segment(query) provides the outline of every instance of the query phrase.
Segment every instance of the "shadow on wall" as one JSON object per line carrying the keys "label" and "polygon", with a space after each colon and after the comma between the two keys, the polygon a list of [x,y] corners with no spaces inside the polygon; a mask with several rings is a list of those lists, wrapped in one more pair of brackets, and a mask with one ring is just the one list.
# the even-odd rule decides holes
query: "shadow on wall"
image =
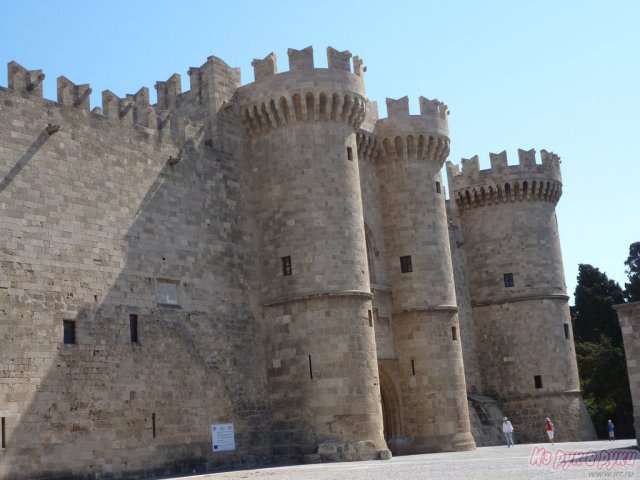
{"label": "shadow on wall", "polygon": [[45,129],[39,135],[5,176],[0,183],[0,192],[2,192],[10,185],[13,180],[23,169],[40,149],[51,134]]}
{"label": "shadow on wall", "polygon": [[[96,115],[79,115],[76,110],[63,107],[47,109],[51,123],[64,125],[54,142],[47,142],[48,132],[22,131],[37,138],[30,145],[0,158],[0,200],[5,211],[0,221],[8,239],[0,250],[0,334],[2,363],[9,366],[0,379],[0,411],[5,420],[5,449],[0,452],[0,477],[8,479],[57,478],[87,478],[202,471],[218,466],[263,463],[269,459],[268,423],[259,330],[250,296],[254,247],[245,220],[246,203],[235,159],[214,145],[183,148],[172,139],[139,127],[126,127]],[[210,424],[230,422],[236,427],[236,452],[212,454]],[[174,285],[175,293],[157,301],[158,284]],[[167,164],[169,156],[182,158],[179,163]]]}

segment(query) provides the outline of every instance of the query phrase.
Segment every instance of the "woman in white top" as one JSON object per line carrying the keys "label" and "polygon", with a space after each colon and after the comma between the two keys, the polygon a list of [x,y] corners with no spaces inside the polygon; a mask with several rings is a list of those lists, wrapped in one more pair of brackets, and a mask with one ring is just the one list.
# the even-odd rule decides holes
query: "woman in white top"
{"label": "woman in white top", "polygon": [[502,430],[505,436],[505,439],[508,447],[513,446],[514,446],[513,437],[514,428],[513,427],[511,423],[506,416],[503,419]]}

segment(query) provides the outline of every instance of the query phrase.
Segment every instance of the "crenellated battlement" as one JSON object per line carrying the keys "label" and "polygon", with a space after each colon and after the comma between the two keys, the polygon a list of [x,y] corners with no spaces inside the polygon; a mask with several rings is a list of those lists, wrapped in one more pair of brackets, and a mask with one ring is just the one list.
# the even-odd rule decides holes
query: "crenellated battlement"
{"label": "crenellated battlement", "polygon": [[375,131],[382,141],[382,151],[383,157],[393,160],[403,159],[408,160],[421,160],[434,161],[441,166],[449,154],[448,109],[445,104],[437,100],[430,100],[424,97],[419,97],[420,115],[410,115],[409,108],[409,100],[406,96],[399,99],[386,98],[388,117],[377,121]]}
{"label": "crenellated battlement", "polygon": [[[197,144],[200,140],[204,129],[203,122],[194,121],[171,111],[177,104],[174,100],[177,96],[172,96],[166,92],[180,92],[180,75],[174,75],[166,82],[157,82],[166,85],[158,103],[168,107],[164,110],[150,104],[149,89],[144,87],[134,94],[128,94],[122,99],[110,90],[102,91],[102,107],[96,107],[91,112],[126,124],[142,126],[154,130],[162,130],[166,127],[172,136],[181,141],[193,141]],[[41,98],[43,87],[42,82],[46,75],[40,70],[28,70],[16,62],[10,62],[8,66],[8,81],[9,89]],[[88,111],[90,107],[90,97],[92,90],[89,84],[76,84],[65,76],[59,76],[57,80],[57,103]]]}
{"label": "crenellated battlement", "polygon": [[562,182],[560,170],[560,157],[552,152],[541,150],[540,155],[541,163],[536,163],[535,149],[526,150],[518,149],[519,165],[508,165],[506,151],[496,154],[490,153],[491,168],[480,170],[480,163],[477,155],[468,159],[461,159],[461,166],[447,162],[447,172],[450,184],[451,194],[460,208],[471,208],[500,203],[528,200],[542,200],[557,203],[562,193]]}
{"label": "crenellated battlement", "polygon": [[90,95],[93,91],[88,84],[77,85],[64,76],[60,76],[57,80],[57,102],[66,105],[71,105],[86,110],[90,110]]}
{"label": "crenellated battlement", "polygon": [[[437,117],[448,122],[447,118],[450,113],[446,104],[436,99],[430,100],[422,96],[419,97],[420,115],[418,116],[431,117]],[[408,95],[399,99],[395,99],[387,98],[386,101],[388,118],[396,119],[410,116],[409,107],[409,102]]]}
{"label": "crenellated battlement", "polygon": [[[327,47],[326,53],[327,57],[328,68],[319,70],[326,70],[352,73],[361,78],[366,70],[361,59],[357,56],[353,57],[353,70],[352,67],[352,54],[348,51],[339,51],[331,47]],[[289,48],[288,51],[289,71],[280,74],[308,72],[315,70],[313,52],[313,47],[310,46],[300,50]],[[254,59],[251,64],[254,69],[254,76],[255,82],[261,82],[278,73],[276,53],[272,52],[263,59]]]}
{"label": "crenellated battlement", "polygon": [[355,130],[361,125],[366,116],[367,104],[362,76],[365,70],[359,57],[353,57],[354,74],[351,65],[352,54],[348,51],[341,52],[328,46],[327,50],[328,68],[315,68],[312,46],[301,50],[288,49],[289,71],[278,73],[276,53],[271,53],[261,60],[254,59],[252,64],[254,68],[255,82],[239,88],[238,93],[242,121],[248,134],[253,136],[289,125],[313,122],[339,122],[348,124]]}
{"label": "crenellated battlement", "polygon": [[38,97],[43,97],[43,81],[46,75],[40,70],[28,70],[16,62],[14,60],[8,64],[8,88],[17,91],[29,94]]}

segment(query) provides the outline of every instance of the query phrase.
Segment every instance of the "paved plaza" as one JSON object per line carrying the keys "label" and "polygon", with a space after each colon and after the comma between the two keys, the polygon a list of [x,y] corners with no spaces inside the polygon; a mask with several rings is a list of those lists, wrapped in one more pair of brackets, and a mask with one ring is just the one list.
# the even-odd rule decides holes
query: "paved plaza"
{"label": "paved plaza", "polygon": [[370,461],[346,463],[332,463],[275,467],[249,470],[238,470],[212,474],[183,477],[174,477],[174,480],[257,480],[261,479],[276,480],[414,480],[435,479],[439,480],[490,479],[518,480],[523,479],[556,479],[629,478],[640,479],[638,452],[631,448],[637,443],[633,440],[617,440],[612,442],[606,441],[541,444],[516,445],[512,448],[502,447],[482,447],[474,451],[404,456],[396,457],[388,461]]}

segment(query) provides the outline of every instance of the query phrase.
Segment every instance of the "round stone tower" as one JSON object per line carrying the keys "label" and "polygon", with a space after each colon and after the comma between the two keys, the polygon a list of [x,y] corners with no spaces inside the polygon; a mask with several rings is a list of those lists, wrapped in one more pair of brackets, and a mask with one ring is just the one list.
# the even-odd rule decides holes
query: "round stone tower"
{"label": "round stone tower", "polygon": [[562,191],[559,156],[542,149],[541,164],[536,164],[535,151],[519,151],[519,165],[508,166],[506,153],[491,154],[491,169],[480,171],[478,156],[462,161],[462,174],[451,162],[447,164],[453,215],[462,228],[463,242],[458,244],[466,252],[474,324],[476,329],[477,346],[485,393],[500,400],[506,413],[512,420],[522,441],[543,441],[541,422],[546,417],[551,417],[562,432],[562,441],[593,439],[594,431],[581,398],[555,208]]}
{"label": "round stone tower", "polygon": [[250,141],[253,183],[258,201],[256,208],[259,236],[263,314],[268,340],[267,360],[271,399],[274,414],[272,439],[276,455],[294,456],[319,453],[324,460],[367,459],[386,449],[382,431],[383,427],[361,195],[356,150],[356,130],[364,119],[366,110],[361,63],[354,59],[355,73],[351,72],[351,54],[328,48],[328,69],[314,69],[312,48],[288,51],[290,71],[277,74],[275,54],[254,62],[255,82],[238,89],[238,98],[242,116]]}
{"label": "round stone tower", "polygon": [[376,125],[376,133],[382,142],[382,154],[377,164],[387,252],[387,262],[393,302],[393,339],[398,358],[400,392],[405,439],[391,447],[398,453],[415,453],[474,449],[475,445],[470,430],[462,352],[460,342],[454,281],[449,242],[445,200],[440,171],[449,152],[448,111],[443,103],[420,97],[420,115],[409,115],[408,98],[397,100],[387,99],[388,118],[379,120]]}

